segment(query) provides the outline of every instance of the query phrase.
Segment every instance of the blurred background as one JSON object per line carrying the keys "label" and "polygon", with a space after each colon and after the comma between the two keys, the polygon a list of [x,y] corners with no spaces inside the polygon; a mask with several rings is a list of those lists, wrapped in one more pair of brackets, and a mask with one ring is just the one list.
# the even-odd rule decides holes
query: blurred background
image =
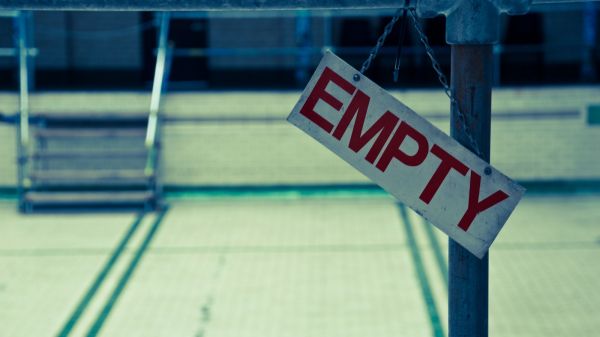
{"label": "blurred background", "polygon": [[[329,151],[285,121],[325,50],[331,50],[358,69],[395,11],[391,10],[341,10],[335,11],[185,12],[80,12],[74,11],[0,12],[0,326],[0,336],[369,336],[447,336],[447,238]],[[490,259],[490,336],[596,336],[600,328],[600,150],[600,10],[596,1],[572,4],[535,5],[527,16],[502,16],[499,42],[494,48],[491,160],[494,166],[529,189],[493,246]],[[409,28],[400,57],[399,81],[394,83],[392,73],[399,38],[397,26],[366,75],[445,132],[449,133],[449,103],[413,28]],[[446,75],[450,73],[450,48],[445,41],[445,18],[422,19],[424,30]]]}

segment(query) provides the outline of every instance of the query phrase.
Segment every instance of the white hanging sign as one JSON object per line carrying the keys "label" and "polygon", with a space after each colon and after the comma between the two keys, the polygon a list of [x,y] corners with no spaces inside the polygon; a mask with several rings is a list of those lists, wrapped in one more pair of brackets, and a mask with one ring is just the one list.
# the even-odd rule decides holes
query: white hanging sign
{"label": "white hanging sign", "polygon": [[327,51],[287,120],[324,145],[398,199],[424,217],[476,256],[482,258],[522,197],[525,189],[501,173],[406,106],[332,53]]}

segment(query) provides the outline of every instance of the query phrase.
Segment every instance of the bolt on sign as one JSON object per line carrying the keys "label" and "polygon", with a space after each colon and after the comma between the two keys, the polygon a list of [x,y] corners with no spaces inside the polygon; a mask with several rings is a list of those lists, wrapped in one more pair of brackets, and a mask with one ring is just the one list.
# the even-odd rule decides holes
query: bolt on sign
{"label": "bolt on sign", "polygon": [[482,258],[523,195],[525,189],[501,173],[389,94],[329,51],[323,58],[287,120],[321,143],[436,226],[476,256]]}

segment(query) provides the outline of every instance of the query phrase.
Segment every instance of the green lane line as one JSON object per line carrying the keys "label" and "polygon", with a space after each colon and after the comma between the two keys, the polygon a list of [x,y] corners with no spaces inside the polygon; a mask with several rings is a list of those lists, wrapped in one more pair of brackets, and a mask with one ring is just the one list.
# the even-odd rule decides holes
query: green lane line
{"label": "green lane line", "polygon": [[277,199],[294,200],[299,199],[322,198],[356,198],[357,196],[367,198],[388,198],[389,196],[384,190],[377,186],[372,184],[343,184],[289,185],[249,185],[217,186],[177,187],[167,188],[165,191],[166,198],[171,200],[184,199],[206,200],[240,198]]}
{"label": "green lane line", "polygon": [[90,337],[97,336],[103,326],[111,311],[135,270],[150,243],[161,224],[164,217],[168,210],[168,206],[165,206],[158,216],[144,239],[144,240],[136,252],[127,269],[121,277],[113,292],[94,323],[88,332],[87,336]]}
{"label": "green lane line", "polygon": [[62,337],[68,336],[79,319],[89,304],[95,294],[118,259],[124,250],[131,238],[138,228],[145,214],[140,213],[136,218],[123,237],[118,245],[114,250],[110,257],[102,269],[96,277],[94,281],[73,312],[57,336]]}
{"label": "green lane line", "polygon": [[426,274],[422,259],[417,245],[415,236],[407,213],[406,208],[403,204],[398,204],[398,207],[405,229],[409,246],[413,260],[416,272],[429,316],[432,329],[433,337],[444,337],[444,335],[440,319],[436,306],[432,290]]}
{"label": "green lane line", "polygon": [[300,245],[278,246],[205,246],[180,246],[176,247],[170,246],[155,246],[148,249],[147,254],[227,254],[263,254],[314,253],[354,253],[358,252],[371,253],[401,251],[407,248],[405,244],[368,244],[364,245],[360,244],[351,245]]}
{"label": "green lane line", "polygon": [[435,234],[433,229],[433,225],[424,219],[423,220],[423,224],[425,228],[428,237],[430,241],[433,248],[435,258],[441,273],[446,286],[445,289],[448,290],[448,266],[444,256],[442,252],[441,246]]}

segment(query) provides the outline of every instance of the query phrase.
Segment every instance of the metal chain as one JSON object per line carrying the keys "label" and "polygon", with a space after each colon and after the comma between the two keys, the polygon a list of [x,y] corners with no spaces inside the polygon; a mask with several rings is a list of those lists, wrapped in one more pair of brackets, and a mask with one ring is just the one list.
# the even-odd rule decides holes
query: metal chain
{"label": "metal chain", "polygon": [[472,132],[466,120],[465,116],[460,109],[457,101],[452,92],[446,76],[443,72],[440,65],[435,56],[434,51],[430,45],[427,37],[421,27],[416,16],[416,10],[413,6],[406,8],[399,8],[390,21],[385,27],[383,33],[378,39],[376,44],[370,52],[368,57],[364,62],[361,67],[360,73],[362,74],[370,68],[372,62],[375,58],[384,44],[386,39],[391,32],[395,24],[401,17],[406,9],[412,22],[415,30],[419,36],[420,41],[424,47],[427,55],[442,87],[451,104],[457,113],[457,117],[462,128],[464,129],[466,137],[473,151],[476,154],[481,157],[481,152],[477,143],[473,137]]}
{"label": "metal chain", "polygon": [[462,128],[464,129],[466,137],[472,149],[477,155],[481,157],[481,152],[477,143],[473,137],[470,127],[469,127],[465,116],[460,109],[457,101],[452,92],[446,76],[443,72],[440,65],[435,56],[434,51],[430,45],[427,37],[423,31],[418,21],[415,8],[409,8],[408,12],[415,30],[419,36],[419,40],[423,45],[434,70],[436,73],[439,81],[443,87],[445,93],[448,97],[452,105],[457,113],[457,117]]}
{"label": "metal chain", "polygon": [[363,74],[366,72],[371,65],[372,62],[375,58],[384,44],[387,37],[391,32],[396,22],[398,21],[405,9],[400,7],[396,12],[389,23],[386,25],[382,34],[377,40],[376,44],[370,52],[368,57],[363,63],[361,67],[360,73]]}

